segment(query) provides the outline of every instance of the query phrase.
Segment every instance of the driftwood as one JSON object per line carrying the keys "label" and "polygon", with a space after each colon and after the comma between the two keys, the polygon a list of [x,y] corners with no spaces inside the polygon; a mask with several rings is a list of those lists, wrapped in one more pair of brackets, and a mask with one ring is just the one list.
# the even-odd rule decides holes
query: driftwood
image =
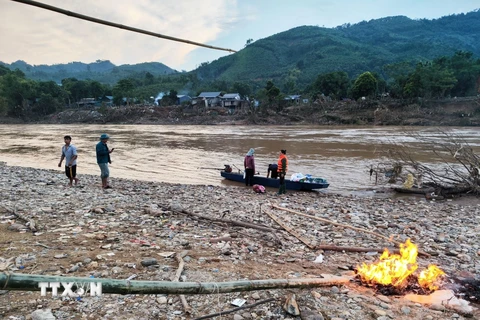
{"label": "driftwood", "polygon": [[237,226],[251,228],[266,232],[274,232],[278,231],[278,229],[272,228],[265,226],[255,224],[246,222],[232,220],[220,218],[216,218],[203,215],[197,213],[189,212],[183,209],[171,208],[168,209],[172,211],[172,212],[181,213],[189,215],[198,218],[212,221],[217,222],[225,223]]}
{"label": "driftwood", "polygon": [[434,159],[442,164],[439,166],[432,166],[428,164],[424,164],[417,160],[417,156],[411,149],[404,145],[395,143],[394,148],[390,148],[386,150],[388,158],[397,165],[403,167],[405,172],[412,174],[417,181],[417,185],[423,186],[427,184],[435,189],[435,195],[446,197],[458,194],[480,194],[480,157],[462,136],[445,131],[437,130],[438,135],[434,137],[421,134],[417,131],[405,132],[405,135],[415,139],[424,145],[424,150],[430,152],[429,159]]}
{"label": "driftwood", "polygon": [[232,235],[223,237],[215,238],[211,238],[209,241],[212,243],[216,243],[224,241],[232,241],[236,239],[237,239],[237,235]]}
{"label": "driftwood", "polygon": [[348,225],[335,222],[327,219],[301,213],[290,209],[284,208],[274,205],[271,207],[281,210],[296,214],[302,216],[306,217],[323,222],[345,228],[348,228],[357,231],[370,234],[383,239],[389,242],[394,242],[392,239],[377,233],[364,229],[355,227]]}
{"label": "driftwood", "polygon": [[[355,227],[348,225],[335,222],[332,221],[327,219],[301,213],[290,209],[284,208],[274,205],[271,207],[281,210],[296,214],[305,217],[309,218],[330,224],[346,228],[365,233],[370,234],[396,244],[396,245],[400,245],[401,243],[393,241],[392,239],[377,233],[367,230],[360,228]],[[418,254],[426,257],[430,257],[429,253],[421,252],[419,249]]]}
{"label": "driftwood", "polygon": [[273,214],[267,211],[265,211],[266,214],[284,229],[303,243],[309,248],[311,249],[315,249],[316,245],[311,243],[309,240],[303,237],[299,234],[292,228],[287,225],[283,222],[277,217]]}
{"label": "driftwood", "polygon": [[16,205],[15,205],[13,210],[6,207],[7,206],[2,206],[4,209],[5,210],[19,219],[23,221],[28,225],[29,229],[33,232],[37,232],[37,226],[35,221],[34,220],[34,219],[28,217],[21,214],[16,211]]}
{"label": "driftwood", "polygon": [[[179,280],[184,268],[184,262],[183,257],[187,256],[188,251],[184,251],[179,254],[176,254],[176,259],[179,264],[179,266],[175,276],[173,280],[175,282],[179,282]],[[179,296],[183,306],[186,313],[189,314],[191,313],[191,308],[188,304],[184,295],[182,294]]]}
{"label": "driftwood", "polygon": [[47,249],[51,249],[52,248],[44,244],[37,242],[36,241],[35,246],[40,246]]}
{"label": "driftwood", "polygon": [[345,277],[329,276],[325,278],[274,279],[264,280],[252,280],[221,282],[182,282],[160,281],[136,281],[113,279],[92,278],[78,277],[68,277],[37,275],[0,272],[0,287],[3,290],[22,291],[40,291],[39,282],[54,282],[73,283],[72,287],[72,291],[78,290],[78,284],[96,283],[95,284],[101,283],[102,287],[102,293],[121,294],[213,294],[262,290],[294,288],[308,288],[324,286],[335,286],[345,284],[350,281],[350,277]]}
{"label": "driftwood", "polygon": [[353,252],[374,252],[383,253],[385,249],[386,249],[391,253],[399,254],[401,252],[397,249],[392,248],[372,248],[352,247],[345,247],[330,245],[319,245],[314,248],[320,250],[340,251]]}
{"label": "driftwood", "polygon": [[228,310],[210,314],[193,319],[196,320],[200,320],[212,318],[217,316],[221,316],[227,314],[233,313],[238,311],[241,310],[252,308],[256,306],[274,301],[275,301],[275,298],[267,298],[269,299],[262,300],[252,304],[246,305]]}
{"label": "driftwood", "polygon": [[435,188],[431,187],[425,188],[417,188],[413,187],[408,189],[403,187],[395,187],[394,190],[395,191],[399,193],[416,194],[421,194],[426,195],[424,194],[435,192]]}

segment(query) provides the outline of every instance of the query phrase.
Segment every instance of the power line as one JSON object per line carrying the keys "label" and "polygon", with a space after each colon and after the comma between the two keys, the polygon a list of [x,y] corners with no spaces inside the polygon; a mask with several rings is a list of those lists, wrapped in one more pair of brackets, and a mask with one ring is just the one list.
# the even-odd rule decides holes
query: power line
{"label": "power line", "polygon": [[230,49],[212,46],[188,40],[173,37],[160,34],[145,30],[119,24],[104,20],[99,19],[84,15],[74,12],[66,10],[39,2],[28,0],[10,0],[12,1],[29,5],[52,11],[83,20],[105,25],[130,31],[168,40],[180,42],[212,49],[225,51],[232,52],[237,52],[237,51]]}

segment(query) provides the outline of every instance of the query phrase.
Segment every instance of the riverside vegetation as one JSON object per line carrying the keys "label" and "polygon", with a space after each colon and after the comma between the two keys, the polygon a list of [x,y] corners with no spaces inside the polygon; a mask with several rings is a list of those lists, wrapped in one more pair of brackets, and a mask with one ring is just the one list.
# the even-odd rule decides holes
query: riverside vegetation
{"label": "riverside vegetation", "polygon": [[[476,97],[466,98],[435,100],[422,100],[408,101],[389,99],[370,101],[325,101],[319,100],[313,103],[290,105],[280,109],[276,108],[262,107],[255,109],[250,108],[239,110],[232,114],[228,114],[223,110],[216,108],[210,110],[196,109],[189,106],[163,106],[139,105],[120,107],[106,107],[86,109],[72,109],[59,112],[45,117],[35,123],[67,124],[73,123],[132,124],[182,124],[211,125],[220,124],[243,125],[269,124],[274,125],[307,124],[330,125],[385,125],[418,126],[480,126],[480,98]],[[4,117],[0,118],[0,122],[7,123],[24,123],[21,119]]]}
{"label": "riverside vegetation", "polygon": [[[260,101],[260,107],[271,113],[280,113],[289,105],[283,98],[299,94],[312,103],[321,100],[336,102],[336,109],[342,108],[344,100],[358,100],[364,97],[370,101],[377,101],[384,96],[400,101],[387,105],[389,113],[397,106],[429,106],[433,109],[427,114],[436,114],[436,105],[423,100],[474,97],[480,93],[480,41],[478,35],[480,11],[449,16],[434,20],[412,20],[405,17],[391,17],[363,22],[353,25],[345,25],[332,29],[305,26],[296,28],[256,41],[249,39],[244,49],[210,63],[206,62],[191,72],[176,72],[163,65],[152,63],[117,67],[106,61],[98,61],[91,64],[73,63],[66,65],[42,66],[32,66],[20,61],[9,65],[0,63],[0,116],[6,116],[16,121],[44,121],[44,117],[75,106],[84,98],[103,99],[107,96],[112,96],[115,105],[153,104],[153,99],[163,92],[163,98],[158,102],[163,106],[175,105],[177,93],[197,96],[201,91],[236,92],[244,99]],[[357,109],[346,108],[345,113],[357,113]],[[336,121],[334,115],[329,121],[343,123],[342,117]],[[360,124],[365,122],[358,107]],[[402,120],[392,121],[398,125]]]}

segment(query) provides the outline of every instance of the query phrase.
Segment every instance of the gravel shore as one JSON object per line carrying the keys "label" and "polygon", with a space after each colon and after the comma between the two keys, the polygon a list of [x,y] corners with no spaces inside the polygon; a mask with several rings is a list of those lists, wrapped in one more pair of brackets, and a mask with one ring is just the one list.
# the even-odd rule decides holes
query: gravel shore
{"label": "gravel shore", "polygon": [[[318,278],[323,274],[344,275],[353,273],[348,270],[362,263],[375,261],[380,255],[372,253],[312,250],[269,218],[268,211],[313,244],[371,248],[381,248],[391,245],[384,239],[351,229],[325,223],[271,207],[273,205],[371,231],[401,242],[409,239],[430,256],[418,258],[419,269],[434,263],[445,271],[449,279],[455,277],[478,278],[480,274],[480,206],[463,204],[453,201],[426,201],[422,199],[359,198],[329,194],[292,192],[279,196],[272,192],[257,194],[250,188],[240,185],[236,187],[183,185],[112,178],[113,189],[102,190],[98,176],[80,175],[80,184],[69,189],[66,177],[58,171],[0,165],[0,272],[124,279],[136,275],[135,280],[172,281],[179,265],[172,253],[185,253],[185,266],[180,281],[207,282],[270,279]],[[231,302],[239,297],[250,304],[272,297],[276,300],[219,317],[214,319],[448,319],[479,318],[478,309],[466,314],[447,308],[441,310],[405,300],[403,296],[384,296],[373,290],[352,282],[347,285],[304,289],[277,289],[221,294],[185,295],[192,314],[186,314],[178,295],[128,295],[108,294],[98,297],[42,297],[39,292],[0,291],[0,319],[37,319],[38,314],[52,315],[58,319],[192,319],[208,314],[236,308]],[[276,229],[272,232],[195,217],[186,213],[248,223]],[[301,314],[297,317],[288,313],[283,308],[286,297],[294,293]],[[24,221],[13,216],[12,211],[36,222],[37,232],[30,231]],[[322,263],[314,262],[322,254]]]}

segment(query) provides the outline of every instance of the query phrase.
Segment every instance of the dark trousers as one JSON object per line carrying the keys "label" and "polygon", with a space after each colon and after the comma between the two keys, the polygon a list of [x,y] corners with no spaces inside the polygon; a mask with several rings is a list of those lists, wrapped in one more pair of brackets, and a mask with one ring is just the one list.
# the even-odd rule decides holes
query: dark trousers
{"label": "dark trousers", "polygon": [[65,173],[67,177],[72,179],[76,177],[76,171],[77,165],[76,165],[69,166],[65,166]]}
{"label": "dark trousers", "polygon": [[253,186],[254,169],[245,169],[245,182],[246,186],[251,185],[249,186]]}
{"label": "dark trousers", "polygon": [[285,173],[279,173],[279,189],[278,193],[281,194],[287,193],[286,192],[286,188],[285,177]]}

